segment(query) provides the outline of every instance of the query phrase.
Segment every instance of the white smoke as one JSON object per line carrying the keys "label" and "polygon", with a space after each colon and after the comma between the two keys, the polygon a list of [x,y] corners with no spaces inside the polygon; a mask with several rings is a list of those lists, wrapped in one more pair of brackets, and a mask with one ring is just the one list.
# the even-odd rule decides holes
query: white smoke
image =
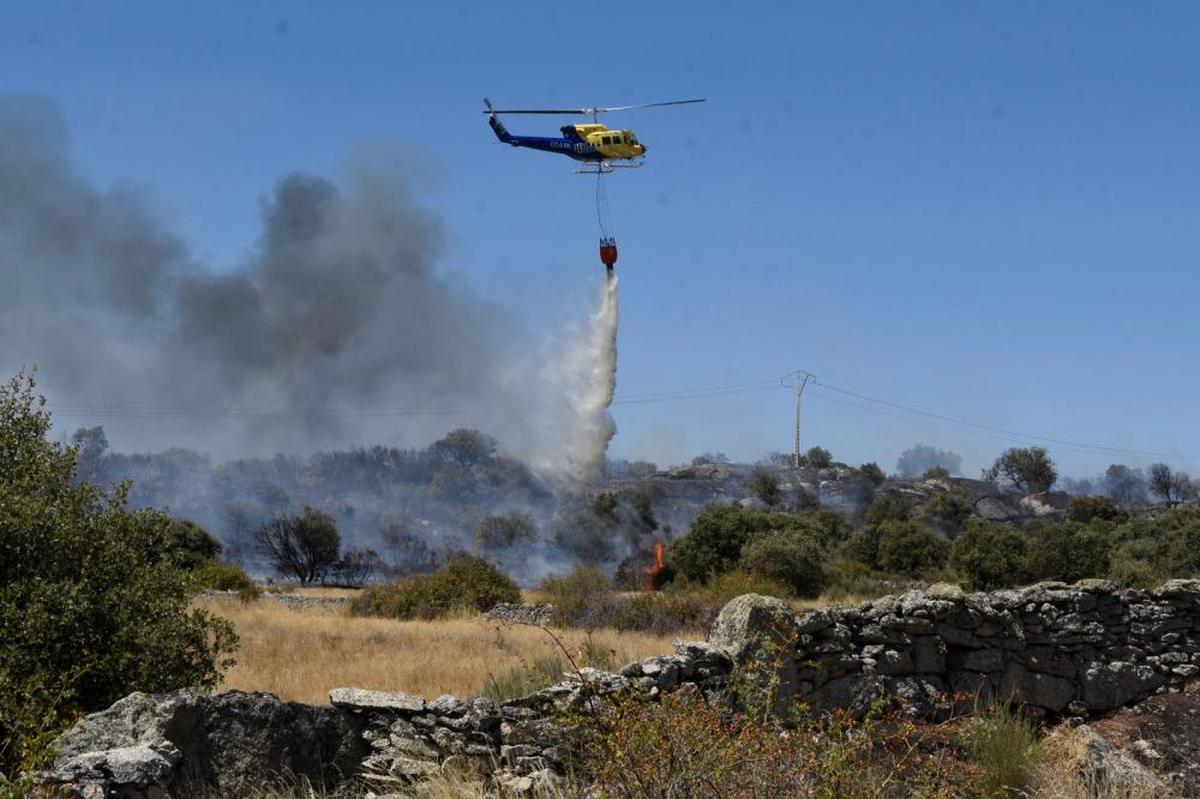
{"label": "white smoke", "polygon": [[586,329],[567,334],[564,338],[568,343],[564,351],[550,361],[546,370],[545,379],[560,390],[567,401],[565,410],[568,418],[556,427],[565,432],[561,444],[563,462],[543,464],[548,467],[566,472],[580,481],[587,481],[598,473],[604,462],[608,445],[617,429],[608,412],[615,392],[617,361],[618,296],[618,279],[614,273],[605,283],[599,308],[590,317]]}

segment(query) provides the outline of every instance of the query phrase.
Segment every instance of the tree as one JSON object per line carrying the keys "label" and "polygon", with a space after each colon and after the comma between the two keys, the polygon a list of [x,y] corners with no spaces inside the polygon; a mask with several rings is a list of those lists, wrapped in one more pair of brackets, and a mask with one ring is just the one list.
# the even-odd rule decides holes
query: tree
{"label": "tree", "polygon": [[1174,472],[1167,464],[1157,463],[1150,467],[1149,483],[1151,491],[1169,504],[1174,504],[1194,496],[1195,491],[1190,478],[1186,473]]}
{"label": "tree", "polygon": [[94,486],[76,481],[77,452],[46,440],[51,421],[30,373],[21,372],[0,388],[0,776],[39,765],[50,736],[80,713],[100,710],[131,691],[164,692],[186,687],[215,688],[238,640],[230,623],[190,606],[192,578],[175,564],[169,516],[154,510],[131,511],[126,507],[127,484],[107,494]]}
{"label": "tree", "polygon": [[821,547],[811,536],[799,531],[780,530],[767,533],[752,540],[743,548],[741,560],[742,568],[752,575],[787,585],[798,597],[816,597],[822,592],[827,582],[823,563],[824,559]]}
{"label": "tree", "polygon": [[1145,477],[1140,470],[1135,470],[1122,464],[1111,464],[1106,470],[1104,477],[1104,493],[1121,507],[1127,510],[1146,502],[1147,490]]}
{"label": "tree", "polygon": [[491,552],[509,549],[521,540],[533,540],[536,536],[536,527],[532,518],[527,514],[517,511],[513,511],[506,514],[485,516],[476,527],[475,536],[476,543],[481,549]]}
{"label": "tree", "polygon": [[998,457],[991,468],[985,471],[984,478],[994,482],[1001,478],[1025,494],[1048,492],[1057,478],[1057,472],[1047,450],[1041,447],[1010,448]]}
{"label": "tree", "polygon": [[830,451],[818,446],[816,446],[809,449],[804,457],[808,467],[817,469],[828,468],[832,463],[832,455]]}
{"label": "tree", "polygon": [[330,568],[330,572],[337,583],[342,585],[358,587],[363,585],[369,581],[373,574],[381,570],[383,563],[378,553],[372,549],[353,549],[345,552],[341,558]]}
{"label": "tree", "polygon": [[1171,504],[1175,487],[1175,481],[1173,473],[1168,465],[1161,463],[1154,463],[1149,470],[1149,484],[1151,492],[1167,502]]}
{"label": "tree", "polygon": [[310,507],[306,507],[299,515],[274,519],[259,528],[255,536],[257,547],[280,575],[295,577],[304,585],[323,578],[325,574],[339,559],[340,539],[336,523],[332,517]]}
{"label": "tree", "polygon": [[953,542],[950,553],[950,564],[964,574],[968,588],[975,590],[990,590],[1019,584],[1024,578],[1025,541],[1020,535],[1007,526],[979,518],[973,518],[968,521],[964,530]]}
{"label": "tree", "polygon": [[877,487],[883,484],[886,480],[886,475],[878,464],[874,462],[863,463],[859,468],[859,473],[873,486]]}
{"label": "tree", "polygon": [[460,428],[449,433],[429,447],[429,452],[436,460],[455,465],[463,469],[467,469],[486,463],[494,457],[498,442],[493,438],[473,429]]}
{"label": "tree", "polygon": [[399,519],[391,519],[383,523],[379,531],[387,559],[387,569],[396,574],[421,573],[434,571],[437,567],[437,558],[426,542],[414,534],[406,523]]}
{"label": "tree", "polygon": [[751,473],[750,480],[750,486],[755,495],[768,506],[775,506],[780,502],[781,492],[778,479],[774,473],[761,466],[755,466]]}
{"label": "tree", "polygon": [[910,478],[927,473],[932,468],[940,468],[946,471],[946,476],[960,473],[963,457],[953,452],[941,450],[925,444],[918,444],[902,452],[897,462],[896,471],[899,475]]}

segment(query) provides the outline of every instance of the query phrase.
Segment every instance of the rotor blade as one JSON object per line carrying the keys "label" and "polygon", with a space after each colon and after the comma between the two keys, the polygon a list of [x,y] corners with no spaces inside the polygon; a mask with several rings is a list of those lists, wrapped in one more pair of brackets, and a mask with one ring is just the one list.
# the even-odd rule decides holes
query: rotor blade
{"label": "rotor blade", "polygon": [[540,114],[557,115],[566,114],[570,115],[581,114],[589,114],[593,112],[589,109],[490,109],[483,112],[485,113],[506,114]]}
{"label": "rotor blade", "polygon": [[600,113],[654,107],[669,106],[706,102],[706,98],[685,100],[661,102],[633,105],[617,107],[607,107],[584,109],[588,113]]}

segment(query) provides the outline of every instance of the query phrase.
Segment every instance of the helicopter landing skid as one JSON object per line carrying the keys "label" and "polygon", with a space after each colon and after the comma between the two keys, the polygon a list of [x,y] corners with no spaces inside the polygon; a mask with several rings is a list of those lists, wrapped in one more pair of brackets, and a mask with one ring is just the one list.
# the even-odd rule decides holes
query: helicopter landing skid
{"label": "helicopter landing skid", "polygon": [[616,169],[634,169],[643,167],[643,162],[637,160],[636,162],[622,163],[599,162],[591,165],[591,169],[587,166],[582,166],[574,170],[575,174],[607,174],[612,172]]}

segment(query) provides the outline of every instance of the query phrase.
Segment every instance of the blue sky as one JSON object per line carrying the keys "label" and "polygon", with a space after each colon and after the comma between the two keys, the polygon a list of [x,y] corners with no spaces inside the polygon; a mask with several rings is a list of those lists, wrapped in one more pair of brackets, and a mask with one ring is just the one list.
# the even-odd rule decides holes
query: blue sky
{"label": "blue sky", "polygon": [[[501,104],[618,104],[703,96],[707,105],[628,114],[609,122],[633,128],[650,149],[647,167],[608,179],[622,276],[619,396],[767,381],[802,366],[832,386],[1000,428],[1098,445],[1166,453],[1175,466],[1200,472],[1196,409],[1200,230],[1200,6],[1191,3],[1023,2],[691,4],[463,3],[49,3],[7,4],[0,29],[0,89],[51,96],[70,125],[73,157],[96,183],[132,182],[151,191],[165,220],[214,268],[230,269],[255,241],[259,203],[280,176],[295,170],[334,175],[360,149],[401,143],[426,204],[441,215],[449,242],[442,266],[501,303],[531,329],[552,330],[577,312],[599,282],[592,179],[573,175],[567,159],[500,147],[478,113],[484,93]],[[613,454],[669,462],[709,449],[748,459],[791,446],[791,397],[781,388],[674,402],[618,405]],[[806,439],[853,463],[873,458],[889,469],[905,447],[921,441],[963,453],[969,475],[1004,447],[1029,442],[855,402],[818,387],[806,405]],[[1049,446],[1065,472],[1086,475],[1116,459],[1141,466],[1157,458]],[[512,118],[513,132],[553,132],[563,119]]]}

